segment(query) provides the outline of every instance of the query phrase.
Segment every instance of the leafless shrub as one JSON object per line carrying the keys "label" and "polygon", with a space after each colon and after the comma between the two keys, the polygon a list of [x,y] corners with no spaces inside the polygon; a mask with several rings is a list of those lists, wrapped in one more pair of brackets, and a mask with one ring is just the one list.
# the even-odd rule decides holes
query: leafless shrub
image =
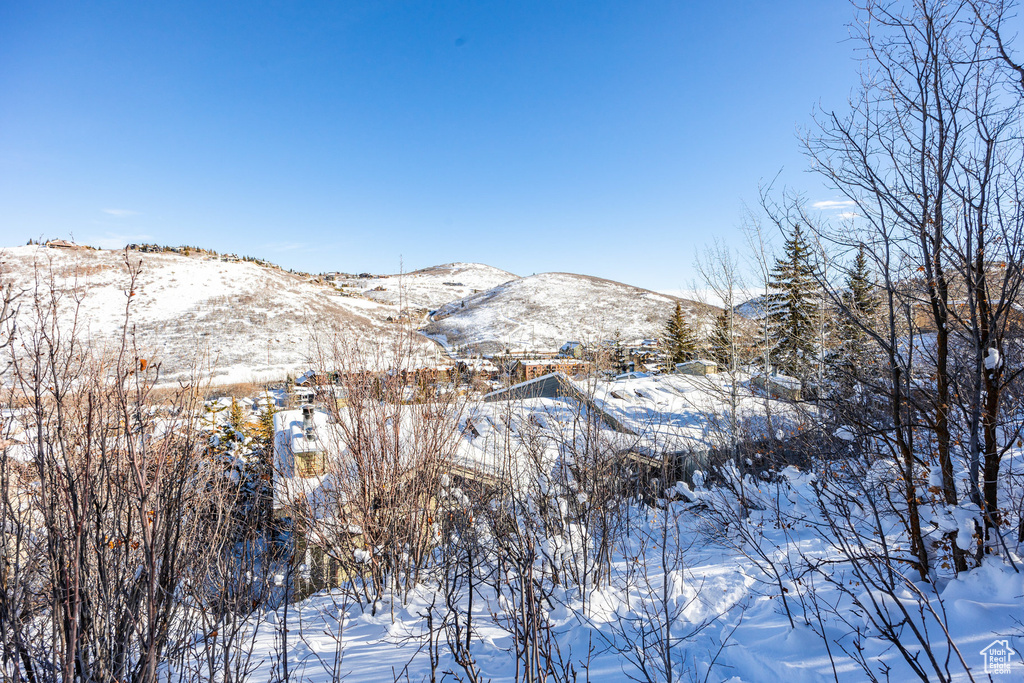
{"label": "leafless shrub", "polygon": [[465,400],[453,392],[440,390],[436,383],[423,381],[413,364],[410,340],[401,334],[393,346],[365,350],[336,338],[322,342],[317,366],[324,377],[338,378],[337,386],[325,387],[320,396],[330,421],[324,439],[329,477],[317,500],[310,500],[299,512],[298,522],[307,541],[325,554],[337,569],[336,576],[352,577],[360,586],[360,602],[374,609],[386,592],[403,600],[428,562],[433,541],[432,512],[439,490],[440,477],[450,470],[458,437],[457,427]]}
{"label": "leafless shrub", "polygon": [[[240,565],[231,555],[230,511],[236,494],[231,483],[207,456],[205,436],[196,429],[197,402],[194,392],[185,390],[172,398],[177,418],[162,417],[152,409],[150,393],[161,372],[133,343],[129,312],[138,270],[128,262],[130,286],[126,293],[126,320],[120,346],[108,354],[84,345],[76,314],[79,301],[60,294],[51,271],[39,270],[34,289],[25,293],[16,327],[4,326],[9,364],[4,391],[22,407],[5,414],[4,430],[19,441],[5,445],[0,471],[4,495],[0,518],[4,531],[4,580],[0,594],[0,627],[3,643],[2,675],[18,681],[124,680],[153,681],[168,674],[168,661],[183,663],[203,650],[209,657],[206,668],[235,681],[245,678],[245,665],[229,668],[227,658],[214,663],[215,650],[195,644],[196,634],[212,624],[214,637],[236,643],[241,617],[253,610],[251,594],[235,591]],[[230,634],[218,637],[218,626]],[[239,662],[237,651],[228,658]]]}

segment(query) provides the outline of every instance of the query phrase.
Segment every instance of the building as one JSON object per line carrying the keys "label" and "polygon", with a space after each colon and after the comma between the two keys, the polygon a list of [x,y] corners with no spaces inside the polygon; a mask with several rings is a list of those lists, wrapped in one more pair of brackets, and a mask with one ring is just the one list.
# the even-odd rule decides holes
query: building
{"label": "building", "polygon": [[801,391],[802,387],[802,383],[799,379],[782,375],[761,375],[757,375],[751,381],[751,385],[756,388],[766,391],[771,396],[777,398],[781,398],[793,401],[800,401],[802,397]]}
{"label": "building", "polygon": [[59,239],[54,240],[50,240],[45,243],[45,246],[52,248],[75,249],[80,249],[82,246],[67,240]]}
{"label": "building", "polygon": [[434,366],[430,367],[408,368],[397,371],[402,383],[408,386],[431,386],[441,383],[446,383],[452,381],[452,368],[445,366]]}
{"label": "building", "polygon": [[558,354],[559,358],[572,358],[580,360],[584,358],[585,349],[582,343],[578,341],[568,341],[560,347]]}
{"label": "building", "polygon": [[298,409],[284,410],[274,413],[274,484],[273,515],[279,518],[292,516],[292,510],[311,496],[315,497],[328,470],[328,447],[336,441],[336,435],[331,432],[327,415],[310,404],[305,404]]}
{"label": "building", "polygon": [[520,382],[532,380],[553,373],[561,373],[570,377],[591,374],[594,365],[588,361],[565,358],[556,358],[554,359],[527,359],[512,361],[506,366],[509,378],[513,381]]}
{"label": "building", "polygon": [[717,365],[714,361],[699,359],[675,364],[675,371],[680,374],[702,376],[704,376],[717,373]]}

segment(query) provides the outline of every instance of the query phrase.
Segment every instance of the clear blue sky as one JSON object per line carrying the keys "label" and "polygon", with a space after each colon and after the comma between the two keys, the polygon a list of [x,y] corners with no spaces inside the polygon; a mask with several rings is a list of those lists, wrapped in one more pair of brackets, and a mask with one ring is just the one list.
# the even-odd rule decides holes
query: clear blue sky
{"label": "clear blue sky", "polygon": [[805,168],[797,136],[817,104],[841,108],[857,78],[854,45],[846,39],[853,8],[844,1],[745,2],[545,0],[541,2],[20,2],[0,0],[0,246],[23,244],[31,237],[67,237],[106,248],[133,241],[200,245],[269,259],[294,269],[398,272],[455,260],[484,262],[524,275],[546,271],[583,272],[657,289],[689,286],[695,249],[716,235],[735,240],[744,204],[756,205],[758,185],[785,168],[781,182],[804,189],[811,201],[833,198]]}

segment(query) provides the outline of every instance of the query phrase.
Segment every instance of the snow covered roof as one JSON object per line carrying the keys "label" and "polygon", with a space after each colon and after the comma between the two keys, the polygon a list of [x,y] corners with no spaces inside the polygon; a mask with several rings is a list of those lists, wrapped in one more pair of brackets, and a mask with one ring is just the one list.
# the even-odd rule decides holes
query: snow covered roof
{"label": "snow covered roof", "polygon": [[287,476],[294,476],[294,463],[291,455],[313,452],[323,452],[330,436],[327,414],[315,410],[312,417],[313,431],[312,437],[307,437],[304,427],[302,411],[297,409],[276,412],[274,416],[275,434],[275,470]]}
{"label": "snow covered roof", "polygon": [[314,380],[317,376],[315,370],[307,370],[295,379],[295,385],[301,386],[306,384]]}
{"label": "snow covered roof", "polygon": [[[768,376],[768,382],[774,385],[791,389],[800,389],[802,384],[799,379],[790,376],[775,374]],[[754,378],[757,381],[763,382],[764,380],[763,375],[759,375]]]}
{"label": "snow covered roof", "polygon": [[526,398],[536,398],[541,397],[554,398],[559,395],[564,384],[570,382],[564,373],[554,372],[523,382],[487,393],[480,399],[484,402],[519,400]]}
{"label": "snow covered roof", "polygon": [[714,361],[703,359],[696,359],[694,360],[688,361],[681,363],[676,363],[676,368],[686,367],[691,366],[699,365],[705,367],[717,367],[717,363]]}
{"label": "snow covered roof", "polygon": [[637,379],[649,377],[650,375],[647,373],[636,371],[631,371],[616,376],[615,379],[617,381],[622,380]]}
{"label": "snow covered roof", "polygon": [[[675,451],[697,451],[720,446],[728,439],[724,426],[730,406],[730,379],[724,375],[695,376],[672,374],[666,375],[623,378],[614,381],[574,382],[580,392],[591,396],[595,406],[640,437],[637,446],[654,452]],[[738,418],[755,424],[764,415],[766,402],[772,402],[772,414],[782,419],[793,410],[784,403],[761,396],[741,387],[738,382]]]}

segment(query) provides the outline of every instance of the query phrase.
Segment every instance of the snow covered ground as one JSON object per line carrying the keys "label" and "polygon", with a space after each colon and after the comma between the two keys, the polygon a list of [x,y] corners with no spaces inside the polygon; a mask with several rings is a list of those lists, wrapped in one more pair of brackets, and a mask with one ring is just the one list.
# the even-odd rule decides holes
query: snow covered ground
{"label": "snow covered ground", "polygon": [[450,263],[402,274],[398,274],[345,279],[339,280],[336,284],[354,289],[370,299],[417,310],[433,310],[447,303],[499,285],[517,278],[514,274],[484,264],[470,263]]}
{"label": "snow covered ground", "polygon": [[[920,495],[933,572],[927,583],[911,568],[899,503],[886,493],[898,474],[884,458],[822,461],[819,452],[797,454],[811,466],[764,473],[754,462],[721,464],[684,482],[667,482],[668,498],[634,496],[612,504],[615,533],[608,532],[607,572],[595,570],[601,515],[589,484],[571,474],[580,454],[714,449],[723,445],[730,386],[726,377],[659,376],[575,385],[594,408],[560,398],[468,405],[458,426],[457,465],[515,473],[515,494],[474,507],[455,479],[445,484],[441,506],[467,515],[452,544],[472,536],[479,541],[452,591],[452,555],[439,543],[435,557],[406,595],[386,589],[369,604],[354,590],[333,589],[250,617],[250,681],[281,680],[285,660],[291,681],[468,680],[465,667],[476,667],[482,680],[521,680],[525,585],[530,589],[535,653],[553,681],[570,668],[580,681],[665,680],[670,667],[673,680],[773,682],[945,679],[1024,680],[1024,563],[1013,520],[1004,533],[1005,551],[955,578],[948,565],[948,533],[968,548],[976,515],[967,504],[949,510],[922,485]],[[265,373],[305,370],[312,330],[321,324],[367,342],[394,334],[395,304],[338,294],[333,287],[253,264],[165,254],[130,254],[142,267],[133,289],[118,252],[18,247],[3,252],[3,277],[29,298],[39,277],[63,294],[58,308],[66,323],[76,311],[85,340],[112,344],[131,302],[133,333],[146,356],[163,364],[167,378],[183,377],[197,357],[207,362],[218,381],[249,380]],[[568,339],[608,339],[623,330],[654,336],[675,302],[669,297],[583,276],[547,274],[513,280],[440,307],[429,329],[453,345],[516,344],[556,347]],[[738,419],[749,429],[760,426],[769,407],[784,438],[799,415],[746,389],[737,390]],[[443,270],[425,277],[422,304],[446,289],[472,286]],[[1024,453],[1019,445],[1004,456],[1002,474],[1007,483],[1024,478]],[[470,613],[473,626],[457,640],[446,630]],[[1006,673],[994,673],[996,649],[1010,657]],[[609,418],[594,428],[585,415],[590,408]],[[360,548],[357,561],[371,562],[377,548]],[[1019,490],[1001,508],[1020,511]],[[515,525],[498,530],[488,519],[514,519]],[[858,435],[841,427],[835,437],[852,443]],[[512,550],[533,552],[524,563]],[[33,323],[19,320],[23,338]]]}
{"label": "snow covered ground", "polygon": [[[124,324],[127,305],[131,299],[131,327],[143,354],[161,363],[162,378],[168,382],[187,378],[193,365],[210,371],[214,383],[261,381],[307,370],[315,350],[311,338],[322,333],[344,336],[349,344],[389,343],[401,329],[423,325],[415,351],[424,363],[436,362],[455,346],[488,352],[508,348],[556,351],[566,340],[634,339],[659,336],[677,299],[634,287],[583,275],[549,273],[523,278],[483,264],[453,263],[400,275],[345,279],[323,284],[274,268],[243,261],[226,261],[209,255],[129,252],[130,261],[142,267],[132,298],[128,296],[129,278],[122,251],[21,246],[0,251],[0,277],[24,293],[50,281],[64,294],[59,308],[66,323],[77,311],[80,330],[91,341],[102,344],[116,341]],[[684,308],[697,323],[708,323],[705,306],[683,301]],[[432,320],[422,318],[427,310],[436,310]]]}
{"label": "snow covered ground", "polygon": [[[969,514],[953,520],[937,506],[926,518],[936,567],[930,584],[897,560],[886,566],[852,561],[860,553],[906,556],[906,538],[883,490],[893,475],[887,460],[843,459],[826,478],[818,462],[808,471],[789,466],[771,476],[726,462],[717,472],[703,471],[669,487],[670,496],[652,505],[633,499],[621,509],[608,574],[596,575],[591,564],[598,533],[587,519],[588,485],[559,470],[583,441],[597,439],[614,447],[654,440],[663,447],[719,444],[730,388],[726,377],[661,376],[576,385],[631,435],[600,424],[599,436],[586,432],[586,408],[573,400],[543,398],[469,405],[460,424],[459,466],[503,470],[502,456],[520,458],[516,474],[520,495],[519,533],[536,541],[537,556],[529,567],[543,621],[551,636],[544,658],[556,671],[571,666],[581,681],[666,680],[666,655],[674,680],[773,683],[919,679],[907,658],[915,658],[928,680],[1022,680],[1021,654],[1011,657],[1009,673],[986,675],[986,647],[1003,642],[1018,654],[1024,652],[1024,576],[1003,558],[986,557],[980,566],[955,578],[943,563],[942,535],[959,524],[970,540]],[[472,562],[476,585],[471,607],[464,581],[449,607],[444,587],[452,580],[451,558],[438,549],[437,561],[406,596],[387,591],[372,605],[343,590],[325,591],[255,619],[250,625],[256,681],[279,674],[285,656],[295,681],[470,680],[461,664],[469,653],[482,681],[524,681],[518,639],[516,575],[501,563],[509,543],[481,520],[472,523],[481,547]],[[789,409],[738,386],[738,411],[751,422],[771,407],[778,427],[799,417]],[[469,647],[456,656],[440,625],[473,614]],[[1003,461],[1006,480],[1024,474],[1024,453],[1016,448]],[[468,495],[452,482],[441,498],[465,506]],[[1008,530],[1010,557],[1022,570],[1024,557]],[[531,526],[549,514],[558,520],[544,533]],[[821,493],[846,484],[849,492]],[[930,646],[934,667],[922,643]]]}
{"label": "snow covered ground", "polygon": [[[562,662],[573,662],[581,681],[645,680],[640,663],[652,669],[653,680],[666,680],[654,672],[658,662],[643,661],[656,655],[661,643],[648,627],[667,627],[673,646],[671,654],[677,679],[759,683],[869,680],[864,670],[842,650],[861,653],[878,680],[917,680],[895,647],[879,638],[871,623],[872,616],[853,604],[851,597],[804,568],[813,562],[836,562],[826,570],[834,578],[851,586],[851,594],[870,605],[869,592],[837,555],[835,541],[819,534],[810,477],[793,469],[780,484],[759,492],[779,504],[779,510],[754,510],[743,524],[758,537],[756,552],[744,539],[750,536],[722,528],[719,516],[708,513],[701,501],[723,495],[719,490],[696,488],[693,502],[683,499],[662,509],[637,507],[631,511],[631,533],[617,548],[611,575],[599,585],[583,588],[551,586],[547,614]],[[352,681],[432,680],[426,617],[433,609],[435,625],[444,609],[438,586],[428,579],[403,602],[396,596],[386,596],[372,609],[338,590],[317,594],[289,608],[272,613],[253,633],[255,657],[260,663],[253,680],[269,678],[282,651],[287,653],[295,680],[329,681],[332,668]],[[1019,654],[1024,647],[1021,620],[1024,615],[1024,575],[992,557],[980,567],[956,579],[941,581],[936,590],[920,582],[908,585],[921,591],[944,621],[960,655],[948,648],[937,618],[909,612],[909,622],[925,625],[943,670],[948,666],[952,680],[1021,681],[1024,669],[1017,655],[1008,674],[986,677],[984,648],[1003,639]],[[516,680],[515,643],[504,617],[510,599],[484,587],[473,599],[474,631],[470,650],[485,681]],[[465,678],[443,638],[436,670],[438,681]],[[761,552],[782,568],[781,592],[770,574],[750,559]],[[906,624],[900,629],[911,652],[921,652]],[[666,541],[669,548],[667,563],[661,549]],[[912,604],[910,587],[901,593]],[[280,633],[288,627],[286,646]],[[929,680],[938,680],[928,667]]]}

